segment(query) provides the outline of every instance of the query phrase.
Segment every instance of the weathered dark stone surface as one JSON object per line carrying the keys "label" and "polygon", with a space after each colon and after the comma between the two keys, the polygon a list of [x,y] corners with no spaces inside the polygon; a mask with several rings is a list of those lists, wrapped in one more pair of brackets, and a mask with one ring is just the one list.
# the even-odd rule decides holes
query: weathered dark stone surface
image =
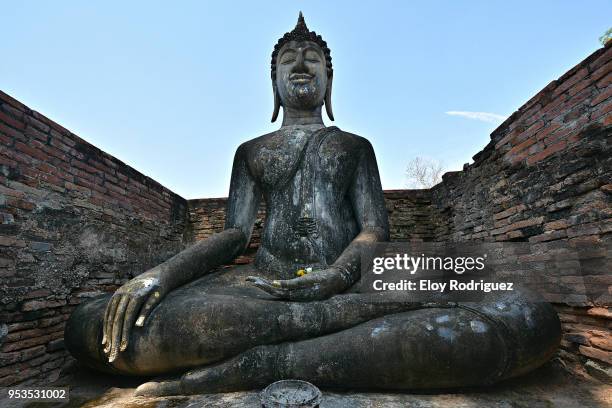
{"label": "weathered dark stone surface", "polygon": [[[0,199],[2,224],[0,239],[0,275],[3,293],[0,312],[9,330],[0,351],[0,385],[47,382],[57,377],[68,353],[54,348],[63,335],[64,323],[76,303],[104,291],[112,291],[132,274],[137,274],[182,249],[183,236],[201,238],[224,226],[224,199],[190,201],[191,224],[182,222],[185,201],[55,123],[0,91],[0,159],[2,167]],[[443,240],[501,239],[566,240],[587,245],[610,238],[610,193],[609,136],[611,121],[611,45],[597,51],[532,98],[491,135],[494,143],[475,156],[475,164],[454,176],[447,176],[436,194],[435,207],[432,192],[397,191],[386,194],[392,239]],[[596,304],[589,298],[591,289],[610,285],[610,275],[597,273],[585,277],[568,274],[564,286],[551,282],[550,300],[556,303],[565,333],[561,355],[566,366],[579,373],[585,370],[609,381],[611,348],[609,344],[610,304]],[[92,244],[90,254],[78,245],[75,258],[82,260],[78,268],[66,269],[58,231],[69,231],[69,225],[80,225],[97,224],[112,247],[126,245],[126,251],[107,252],[103,259]],[[62,274],[39,273],[36,262],[43,255],[49,270],[63,270]],[[59,200],[68,211],[38,212]],[[64,292],[63,282],[86,282],[85,286]],[[258,242],[252,241],[250,253],[235,262],[248,262]],[[525,196],[512,184],[520,183],[533,191]],[[496,173],[504,161],[512,165]],[[511,183],[501,177],[511,176]],[[68,232],[63,239],[73,239]]]}
{"label": "weathered dark stone surface", "polygon": [[[65,322],[76,306],[82,301],[116,289],[126,281],[177,253],[191,237],[187,232],[187,202],[158,183],[91,145],[54,122],[25,106],[4,93],[0,92],[0,387],[17,383],[46,382],[57,378],[62,367],[72,359],[64,348],[62,340]],[[9,331],[3,337],[3,327]]]}
{"label": "weathered dark stone surface", "polygon": [[[612,48],[610,43],[587,58],[532,98],[491,135],[492,141],[484,150],[474,156],[474,162],[462,171],[446,174],[442,183],[429,190],[386,191],[385,196],[390,222],[390,238],[395,241],[508,242],[519,241],[572,247],[579,251],[582,260],[563,261],[561,253],[536,253],[543,260],[554,263],[558,258],[557,271],[563,277],[550,280],[547,289],[541,294],[558,309],[565,333],[560,354],[570,370],[584,374],[586,369],[601,378],[610,379],[612,348],[609,343],[602,340],[611,338],[610,323],[612,316],[607,288],[612,284],[610,256],[592,249],[610,247],[612,176],[612,157],[610,143],[612,132],[612,107],[611,88]],[[190,200],[190,219],[197,239],[202,239],[217,230],[223,217],[223,199]],[[251,251],[257,248],[258,240],[251,241]],[[260,211],[259,218],[264,219],[265,213]]]}
{"label": "weathered dark stone surface", "polygon": [[[609,387],[597,382],[584,380],[568,375],[558,363],[554,361],[525,376],[482,389],[468,389],[455,392],[441,391],[434,394],[412,393],[383,393],[361,392],[357,390],[346,392],[323,389],[323,401],[320,408],[446,408],[450,407],[465,408],[485,407],[490,408],[514,408],[518,407],[541,408],[557,407],[562,408],[598,408],[612,405],[612,397],[609,392]],[[105,375],[79,368],[70,376],[62,378],[53,385],[71,384],[71,402],[67,404],[46,404],[45,407],[54,408],[82,407],[87,408],[183,408],[192,407],[221,408],[260,408],[258,391],[250,391],[220,394],[150,398],[134,396],[134,390],[141,380],[135,379],[131,380],[115,376]],[[35,408],[39,405],[19,403],[15,401],[0,400],[0,405],[10,408]]]}
{"label": "weathered dark stone surface", "polygon": [[[367,139],[322,124],[321,105],[329,103],[332,76],[328,50],[315,42],[291,37],[278,44],[273,61],[273,90],[283,109],[283,124],[280,130],[243,143],[235,154],[224,230],[203,240],[125,284],[109,298],[101,298],[77,307],[65,328],[66,347],[80,361],[101,370],[132,375],[183,374],[146,383],[137,389],[139,395],[180,395],[248,389],[283,379],[302,379],[323,387],[404,390],[449,388],[492,384],[527,372],[545,363],[556,352],[560,339],[560,322],[551,305],[533,300],[519,291],[491,295],[477,303],[451,303],[441,298],[426,304],[412,301],[408,293],[358,293],[363,246],[389,240],[387,213],[373,149]],[[247,246],[262,199],[267,209],[260,245],[253,264],[214,272],[217,267],[232,260]],[[301,39],[307,29],[301,15],[294,32]],[[294,278],[297,269],[310,270],[306,276]]]}

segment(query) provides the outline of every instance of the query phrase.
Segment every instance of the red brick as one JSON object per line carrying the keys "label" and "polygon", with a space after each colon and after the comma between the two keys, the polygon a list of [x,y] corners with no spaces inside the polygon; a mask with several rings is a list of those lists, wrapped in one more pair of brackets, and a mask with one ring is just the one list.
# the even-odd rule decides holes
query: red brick
{"label": "red brick", "polygon": [[71,163],[75,167],[79,168],[89,173],[94,174],[101,174],[101,172],[97,169],[87,164],[82,162],[79,160],[74,159]]}
{"label": "red brick", "polygon": [[[598,80],[607,74],[612,70],[612,60],[608,59],[609,60],[604,60],[604,58],[598,58],[597,61],[592,62],[589,66],[590,71],[591,69],[591,74],[590,76],[593,81],[597,81]],[[607,50],[606,54],[610,54],[611,49]]]}
{"label": "red brick", "polygon": [[7,201],[6,201],[9,206],[19,208],[25,210],[30,211],[35,208],[35,204],[29,201],[24,200],[15,198],[7,198]]}
{"label": "red brick", "polygon": [[562,125],[558,123],[550,123],[549,125],[544,128],[536,135],[536,139],[538,140],[542,140],[543,139],[550,134],[553,133],[561,127]]}
{"label": "red brick", "polygon": [[546,231],[545,233],[533,236],[529,238],[529,242],[545,242],[555,240],[562,239],[567,237],[567,234],[565,230],[559,230],[555,231]]}
{"label": "red brick", "polygon": [[608,364],[612,364],[612,352],[601,350],[597,348],[585,346],[580,345],[579,348],[579,353],[587,357],[596,359],[604,362]]}
{"label": "red brick", "polygon": [[550,146],[560,141],[565,140],[568,145],[572,143],[582,139],[583,135],[581,131],[583,128],[583,126],[589,122],[587,117],[582,117],[577,121],[564,128],[563,128],[552,134],[544,140],[545,146]]}
{"label": "red brick", "polygon": [[38,345],[45,344],[52,339],[52,335],[46,335],[42,336],[24,340],[19,342],[3,344],[1,350],[3,352],[8,352],[20,350],[33,347]]}
{"label": "red brick", "polygon": [[509,156],[515,156],[522,151],[529,147],[533,144],[537,142],[535,138],[530,138],[511,148],[506,154]]}
{"label": "red brick", "polygon": [[87,195],[91,195],[91,190],[68,181],[64,182],[64,187],[69,190],[76,191],[87,194]]}
{"label": "red brick", "polygon": [[[513,164],[521,162],[527,158],[530,154],[531,153],[527,150],[523,150],[523,151],[514,155],[506,155],[505,158],[511,162]],[[533,147],[535,146],[530,146]]]}
{"label": "red brick", "polygon": [[48,317],[50,318],[41,319],[39,325],[41,327],[47,327],[55,325],[61,322],[66,321],[69,317],[69,315],[57,315],[59,316]]}
{"label": "red brick", "polygon": [[30,311],[44,309],[53,308],[62,306],[66,304],[66,300],[33,300],[24,303],[21,307],[22,311]]}
{"label": "red brick", "polygon": [[528,219],[515,222],[508,226],[503,228],[504,232],[512,231],[518,229],[527,227],[541,224],[542,223],[544,218],[543,216],[539,216],[539,217],[530,218]]}
{"label": "red brick", "polygon": [[567,90],[573,86],[588,75],[588,71],[586,67],[582,67],[573,75],[569,78],[564,81],[553,91],[552,96],[554,98]]}
{"label": "red brick", "polygon": [[40,336],[46,333],[42,330],[37,328],[32,328],[34,329],[25,330],[14,332],[9,332],[5,337],[5,342],[7,343]]}
{"label": "red brick", "polygon": [[109,174],[105,174],[104,177],[106,182],[111,183],[117,185],[119,184],[119,180],[118,178],[114,176]]}
{"label": "red brick", "polygon": [[600,89],[606,88],[612,84],[612,72],[609,72],[606,76],[596,83],[596,86]]}
{"label": "red brick", "polygon": [[51,137],[49,141],[50,144],[55,147],[67,153],[72,155],[74,151],[74,149],[63,142],[64,138],[52,137]]}
{"label": "red brick", "polygon": [[50,129],[50,126],[42,121],[38,120],[35,116],[31,115],[26,115],[25,118],[26,123],[30,125],[44,133],[49,133]]}
{"label": "red brick", "polygon": [[607,87],[607,88],[600,91],[591,101],[591,106],[595,106],[600,103],[612,97],[612,87]]}
{"label": "red brick", "polygon": [[22,191],[11,188],[1,185],[0,186],[0,193],[5,194],[5,195],[17,198],[23,198],[26,194]]}
{"label": "red brick", "polygon": [[577,108],[587,111],[590,104],[589,100],[593,97],[593,92],[591,88],[582,91],[574,95],[566,100],[563,105],[560,105],[557,109],[549,112],[549,115],[558,114],[551,120],[557,120],[554,118],[559,117],[563,118],[563,122],[568,121],[565,119],[569,112],[573,111]]}
{"label": "red brick", "polygon": [[3,133],[8,136],[16,139],[22,141],[26,141],[27,139],[23,133],[22,132],[12,128],[1,122],[0,123],[0,132]]}
{"label": "red brick", "polygon": [[544,127],[544,122],[543,120],[539,120],[534,123],[528,128],[519,136],[519,140],[526,140],[533,137],[535,135]]}
{"label": "red brick", "polygon": [[93,183],[87,179],[79,178],[76,179],[76,184],[81,185],[91,190],[94,190],[104,194],[107,192],[107,189],[102,186],[100,182]]}
{"label": "red brick", "polygon": [[35,289],[37,290],[32,290],[23,296],[24,299],[31,299],[36,298],[45,297],[51,294],[51,292],[47,289]]}
{"label": "red brick", "polygon": [[525,205],[521,204],[520,205],[514,206],[507,209],[501,212],[494,214],[493,218],[496,220],[502,219],[514,214],[518,212],[520,212],[526,209]]}
{"label": "red brick", "polygon": [[530,165],[541,161],[553,154],[563,150],[566,146],[566,141],[561,141],[548,147],[542,151],[534,155],[527,158],[527,164]]}
{"label": "red brick", "polygon": [[110,190],[114,191],[117,193],[122,195],[123,196],[127,194],[127,192],[125,189],[114,184],[112,183],[106,182],[105,181],[104,186]]}
{"label": "red brick", "polygon": [[[592,86],[593,81],[592,78],[588,77],[573,86],[569,89],[568,94],[570,97],[579,93],[583,90],[587,88]],[[593,92],[592,88],[589,92]]]}
{"label": "red brick", "polygon": [[591,113],[591,120],[593,121],[604,115],[609,113],[612,112],[612,103],[605,103],[597,106],[595,110]]}
{"label": "red brick", "polygon": [[612,351],[612,334],[610,331],[596,330],[591,330],[587,332],[587,337],[589,341],[590,345],[608,351]]}
{"label": "red brick", "polygon": [[608,307],[592,307],[587,310],[587,314],[592,316],[599,317],[612,320],[612,310]]}
{"label": "red brick", "polygon": [[38,322],[36,321],[27,321],[25,322],[20,322],[8,324],[8,329],[9,333],[14,331],[25,330],[33,328],[38,326]]}
{"label": "red brick", "polygon": [[38,148],[28,146],[21,142],[16,142],[15,145],[15,149],[18,149],[17,150],[25,153],[31,157],[38,159],[36,160],[47,161],[50,157],[42,150]]}
{"label": "red brick", "polygon": [[76,167],[69,168],[69,172],[74,175],[78,179],[84,179],[92,183],[102,182],[102,180],[94,174],[86,172],[81,169]]}
{"label": "red brick", "polygon": [[49,136],[48,134],[41,131],[29,125],[28,125],[25,130],[25,135],[35,139],[37,139],[45,143],[47,143]]}
{"label": "red brick", "polygon": [[7,365],[19,362],[24,362],[32,359],[42,355],[46,352],[46,348],[44,345],[40,345],[34,347],[19,351],[8,353],[3,353],[0,357],[0,366],[3,361],[6,365]]}
{"label": "red brick", "polygon": [[567,220],[559,220],[550,222],[544,224],[544,229],[547,230],[555,230],[564,229],[568,227],[569,226]]}
{"label": "red brick", "polygon": [[9,126],[10,126],[19,130],[24,130],[25,128],[25,124],[21,121],[14,118],[1,111],[0,112],[0,121],[3,122]]}
{"label": "red brick", "polygon": [[27,111],[27,107],[9,95],[1,91],[0,92],[0,100],[1,100],[7,103],[17,109],[23,112]]}
{"label": "red brick", "polygon": [[112,168],[100,162],[101,161],[94,160],[90,158],[88,161],[88,165],[89,164],[102,172],[102,173],[107,174],[115,175],[115,170]]}

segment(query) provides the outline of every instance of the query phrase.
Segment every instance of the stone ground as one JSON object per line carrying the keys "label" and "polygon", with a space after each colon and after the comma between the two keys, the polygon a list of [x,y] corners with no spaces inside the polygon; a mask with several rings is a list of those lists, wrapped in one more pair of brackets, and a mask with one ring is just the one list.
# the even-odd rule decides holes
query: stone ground
{"label": "stone ground", "polygon": [[[503,408],[534,408],[565,407],[569,408],[612,407],[612,386],[596,381],[569,375],[557,362],[552,362],[526,376],[504,382],[495,386],[484,389],[471,389],[433,394],[413,393],[399,393],[343,392],[323,390],[324,398],[320,408],[451,408],[471,408],[480,407]],[[48,408],[96,407],[111,408],[186,408],[207,407],[211,408],[260,407],[257,391],[219,394],[157,398],[133,397],[133,390],[144,380],[119,378],[93,372],[84,368],[75,368],[71,374],[59,379],[53,386],[70,386],[70,401],[65,403],[27,403],[4,400],[0,399],[0,407],[13,408]]]}

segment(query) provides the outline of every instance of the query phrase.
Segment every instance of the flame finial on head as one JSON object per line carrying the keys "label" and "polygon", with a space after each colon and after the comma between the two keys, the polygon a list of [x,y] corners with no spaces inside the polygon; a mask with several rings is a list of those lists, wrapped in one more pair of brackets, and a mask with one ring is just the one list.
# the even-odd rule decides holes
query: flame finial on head
{"label": "flame finial on head", "polygon": [[305,22],[305,20],[303,16],[303,14],[300,10],[299,14],[298,19],[296,26],[293,31],[299,31],[303,32],[308,33],[309,31]]}

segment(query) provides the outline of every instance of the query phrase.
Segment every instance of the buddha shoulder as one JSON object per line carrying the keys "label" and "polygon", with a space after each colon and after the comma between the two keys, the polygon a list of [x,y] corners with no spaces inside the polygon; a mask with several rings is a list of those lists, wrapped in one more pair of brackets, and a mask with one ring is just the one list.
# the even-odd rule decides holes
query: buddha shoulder
{"label": "buddha shoulder", "polygon": [[[281,129],[265,134],[242,143],[237,150],[246,153],[263,148],[290,148],[295,144],[301,145],[305,138],[308,138],[312,132],[301,130],[303,129],[289,129],[281,128]],[[326,142],[335,142],[353,146],[359,148],[371,148],[370,142],[364,137],[338,129],[338,131],[330,133],[325,139]]]}
{"label": "buddha shoulder", "polygon": [[[236,151],[236,159],[245,161],[254,175],[264,174],[266,168],[273,168],[282,171],[289,170],[290,166],[296,160],[310,135],[306,132],[296,131],[289,132],[281,128],[280,130],[266,134],[242,143]],[[322,141],[319,152],[320,156],[339,159],[351,159],[370,154],[372,147],[369,141],[361,136],[340,130],[331,133]]]}

